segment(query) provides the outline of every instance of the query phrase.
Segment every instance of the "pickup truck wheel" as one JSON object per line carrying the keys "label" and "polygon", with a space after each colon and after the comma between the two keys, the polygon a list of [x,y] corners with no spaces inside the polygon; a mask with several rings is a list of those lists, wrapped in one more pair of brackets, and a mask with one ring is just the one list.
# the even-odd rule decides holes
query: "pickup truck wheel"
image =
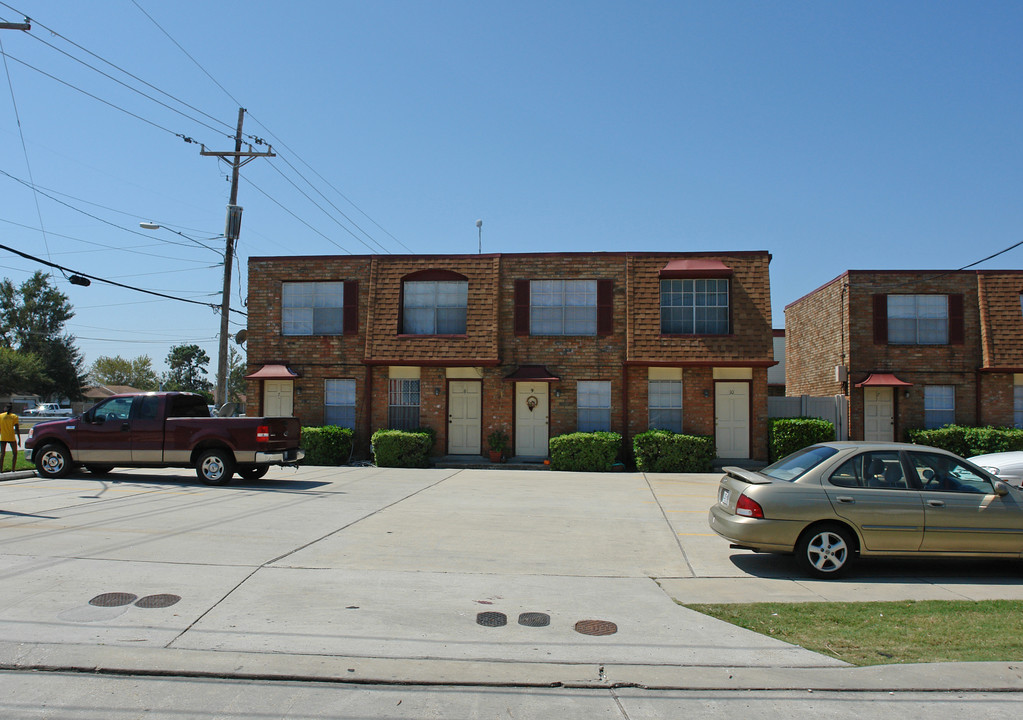
{"label": "pickup truck wheel", "polygon": [[237,473],[243,480],[250,481],[258,480],[267,474],[269,466],[264,465],[258,466],[239,467],[236,471]]}
{"label": "pickup truck wheel", "polygon": [[41,477],[54,479],[63,477],[69,473],[72,467],[72,462],[68,450],[57,444],[49,444],[42,448],[35,457],[35,462],[38,473]]}
{"label": "pickup truck wheel", "polygon": [[202,482],[208,485],[225,485],[230,481],[234,471],[234,461],[228,450],[213,449],[204,452],[200,455],[196,463],[197,476]]}
{"label": "pickup truck wheel", "polygon": [[100,465],[88,464],[84,467],[92,474],[98,476],[106,476],[114,467],[110,465]]}

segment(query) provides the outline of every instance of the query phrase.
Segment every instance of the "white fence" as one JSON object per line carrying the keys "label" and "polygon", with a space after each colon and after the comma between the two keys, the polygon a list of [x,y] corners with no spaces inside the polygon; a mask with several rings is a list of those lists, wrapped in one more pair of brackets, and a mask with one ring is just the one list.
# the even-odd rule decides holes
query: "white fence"
{"label": "white fence", "polygon": [[849,438],[847,425],[848,411],[848,399],[842,395],[838,395],[826,397],[813,397],[805,395],[796,397],[768,397],[768,418],[807,417],[815,417],[832,422],[836,429],[836,440],[845,440]]}

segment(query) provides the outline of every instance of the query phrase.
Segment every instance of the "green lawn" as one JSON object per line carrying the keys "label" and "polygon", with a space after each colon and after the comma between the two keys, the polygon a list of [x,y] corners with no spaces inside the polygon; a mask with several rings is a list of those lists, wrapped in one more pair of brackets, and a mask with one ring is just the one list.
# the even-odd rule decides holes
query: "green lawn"
{"label": "green lawn", "polygon": [[739,626],[857,665],[959,661],[1023,661],[1023,601],[923,601],[844,603],[770,603],[739,605],[729,604],[685,605],[689,608]]}
{"label": "green lawn", "polygon": [[[23,452],[19,450],[18,455],[17,470],[34,470],[35,468],[34,464],[25,461]],[[5,472],[11,472],[11,453],[9,450],[5,453],[4,462],[2,470]]]}

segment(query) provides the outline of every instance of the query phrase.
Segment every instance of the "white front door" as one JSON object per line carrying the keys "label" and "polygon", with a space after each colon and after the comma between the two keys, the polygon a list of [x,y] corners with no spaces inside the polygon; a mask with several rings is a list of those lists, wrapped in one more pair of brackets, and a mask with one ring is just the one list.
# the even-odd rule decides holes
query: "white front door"
{"label": "white front door", "polygon": [[449,384],[449,440],[448,453],[456,455],[478,455],[481,451],[481,383],[477,381],[458,381],[452,380]]}
{"label": "white front door", "polygon": [[265,380],[264,385],[264,416],[273,417],[289,417],[293,415],[293,381],[287,380]]}
{"label": "white front door", "polygon": [[891,387],[866,387],[864,391],[864,440],[885,442],[894,440],[893,391]]}
{"label": "white front door", "polygon": [[519,456],[546,458],[548,454],[548,383],[517,382],[516,390],[515,454]]}
{"label": "white front door", "polygon": [[749,458],[749,382],[716,382],[715,387],[715,420],[716,452],[718,458]]}

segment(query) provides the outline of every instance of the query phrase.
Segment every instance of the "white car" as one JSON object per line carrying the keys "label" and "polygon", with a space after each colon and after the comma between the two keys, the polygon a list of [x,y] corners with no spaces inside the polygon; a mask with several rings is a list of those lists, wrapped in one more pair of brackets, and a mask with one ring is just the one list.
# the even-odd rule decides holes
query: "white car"
{"label": "white car", "polygon": [[57,403],[41,403],[36,407],[25,411],[23,415],[34,417],[70,417],[74,414],[71,407],[62,407]]}
{"label": "white car", "polygon": [[979,455],[968,458],[969,461],[995,475],[1000,479],[1007,483],[1017,487],[1023,487],[1023,451],[1008,451]]}

